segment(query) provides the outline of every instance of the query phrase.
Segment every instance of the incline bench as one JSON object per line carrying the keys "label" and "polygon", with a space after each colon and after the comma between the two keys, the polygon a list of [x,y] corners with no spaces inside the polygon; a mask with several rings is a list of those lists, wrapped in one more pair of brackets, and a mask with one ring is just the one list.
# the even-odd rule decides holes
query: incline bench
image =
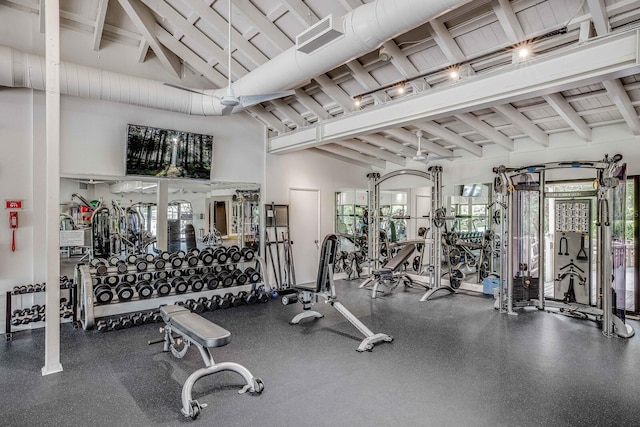
{"label": "incline bench", "polygon": [[[382,269],[372,270],[372,276],[361,284],[358,288],[363,288],[373,284],[371,297],[376,298],[378,292],[385,294],[384,290],[379,289],[380,285],[384,285],[388,286],[388,292],[392,290],[402,281],[406,287],[411,287],[414,282],[405,272],[403,268],[405,264],[414,252],[416,247],[414,243],[407,243]],[[422,285],[419,285],[426,288],[426,285]]]}
{"label": "incline bench", "polygon": [[339,302],[337,298],[333,281],[333,265],[336,255],[338,242],[337,237],[333,234],[328,234],[324,239],[321,249],[321,253],[317,278],[316,283],[312,283],[307,286],[298,284],[295,288],[297,295],[294,299],[287,295],[282,302],[289,301],[293,302],[298,301],[302,303],[304,311],[293,318],[290,323],[297,324],[303,319],[309,317],[320,318],[324,317],[322,314],[311,310],[314,300],[317,301],[317,297],[322,297],[364,335],[365,337],[356,350],[360,352],[367,350],[371,351],[374,345],[381,342],[392,342],[393,338],[388,335],[380,333],[375,334]]}
{"label": "incline bench", "polygon": [[[240,364],[229,362],[215,363],[209,348],[224,346],[230,342],[231,333],[223,328],[184,307],[175,305],[167,305],[160,308],[161,316],[165,323],[164,330],[164,339],[156,342],[164,342],[163,352],[170,351],[177,358],[182,358],[191,345],[196,345],[204,361],[206,367],[197,370],[188,377],[182,388],[182,407],[181,411],[186,417],[197,418],[201,410],[207,404],[200,404],[192,398],[192,388],[196,381],[203,377],[222,371],[232,371],[241,375],[247,384],[238,392],[243,393],[248,391],[254,393],[261,393],[264,387],[263,383],[260,379],[253,376],[249,370]],[[176,347],[180,345],[180,338],[183,346],[180,350]]]}

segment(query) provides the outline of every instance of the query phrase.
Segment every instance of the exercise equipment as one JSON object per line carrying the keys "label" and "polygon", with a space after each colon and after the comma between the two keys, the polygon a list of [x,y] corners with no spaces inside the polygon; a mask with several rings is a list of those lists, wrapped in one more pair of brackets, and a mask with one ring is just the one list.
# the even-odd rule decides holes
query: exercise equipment
{"label": "exercise equipment", "polygon": [[329,305],[337,310],[341,315],[362,333],[365,337],[356,350],[360,352],[367,350],[371,351],[375,344],[383,342],[393,342],[393,337],[382,333],[374,333],[356,317],[338,300],[333,280],[333,265],[336,255],[338,240],[334,234],[327,234],[324,239],[321,248],[318,273],[316,283],[307,286],[297,285],[294,289],[297,293],[297,299],[302,303],[304,311],[293,318],[290,323],[297,324],[303,319],[310,317],[315,318],[322,318],[323,314],[311,310],[311,307],[318,298],[324,298]]}
{"label": "exercise equipment", "polygon": [[[376,298],[379,292],[383,295],[392,290],[401,283],[406,287],[412,287],[414,282],[407,273],[405,266],[409,259],[415,251],[416,247],[415,243],[408,243],[403,245],[399,252],[381,269],[373,270],[372,273],[373,280],[367,280],[360,285],[360,289],[370,284],[372,291],[371,297]],[[420,286],[428,289],[428,286],[415,282]],[[381,289],[381,287],[386,287],[386,289]]]}
{"label": "exercise equipment", "polygon": [[[262,392],[264,385],[261,379],[255,377],[243,366],[236,363],[226,362],[216,364],[209,349],[223,346],[229,343],[231,336],[230,332],[194,313],[190,312],[185,308],[174,305],[160,307],[160,314],[165,324],[164,328],[163,351],[170,351],[175,358],[183,358],[191,344],[197,347],[203,359],[205,367],[197,370],[188,377],[183,386],[181,395],[182,407],[181,411],[184,416],[196,419],[205,406],[192,399],[192,389],[194,385],[200,378],[223,371],[235,372],[242,376],[246,384],[239,393],[249,392],[258,394]],[[175,335],[180,337],[180,343]]]}
{"label": "exercise equipment", "polygon": [[[500,274],[502,284],[498,287],[496,307],[502,312],[516,316],[515,308],[528,306],[596,321],[600,325],[605,336],[631,337],[635,333],[632,327],[625,323],[625,300],[624,211],[626,167],[619,154],[610,158],[606,154],[603,160],[587,161],[554,162],[515,168],[495,167],[494,198],[504,204],[506,213],[502,226],[501,249],[503,256]],[[546,172],[553,169],[578,170],[595,170],[594,190],[557,193],[546,190]],[[591,301],[589,281],[591,277],[591,250],[589,246],[590,210],[594,204],[596,208],[596,247],[595,301]],[[545,252],[552,256],[556,275],[553,300],[545,295]],[[543,225],[552,219],[555,223],[554,227],[556,250],[543,251]],[[547,199],[556,205],[555,216],[548,218],[544,206]]]}

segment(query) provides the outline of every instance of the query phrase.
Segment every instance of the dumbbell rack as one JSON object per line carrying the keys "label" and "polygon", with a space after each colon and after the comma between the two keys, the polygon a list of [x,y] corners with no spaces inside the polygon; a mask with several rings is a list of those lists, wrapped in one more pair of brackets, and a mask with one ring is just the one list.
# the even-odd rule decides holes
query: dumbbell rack
{"label": "dumbbell rack", "polygon": [[[242,259],[234,261],[230,258],[224,262],[216,261],[206,263],[201,255],[197,262],[191,265],[175,267],[172,262],[173,258],[182,256],[185,260],[193,254],[201,251],[195,250],[187,254],[181,251],[171,254],[163,253],[166,263],[163,268],[157,268],[153,266],[140,271],[139,267],[133,262],[127,263],[125,272],[121,262],[117,265],[108,265],[104,262],[92,266],[84,264],[77,265],[75,272],[75,282],[78,286],[79,296],[77,303],[77,319],[85,330],[92,329],[96,324],[96,319],[117,316],[121,314],[157,310],[160,305],[182,302],[185,298],[221,296],[233,290],[239,292],[249,292],[253,289],[263,286],[267,292],[271,291],[265,276],[266,268],[263,258],[255,256],[249,261]],[[190,277],[203,276],[217,269],[234,269],[242,267],[246,270],[248,265],[253,265],[254,270],[260,270],[260,280],[256,282],[248,282],[244,285],[228,286],[221,284],[214,289],[208,289],[206,283],[202,289],[196,291],[192,289],[177,293],[173,287],[167,295],[158,295],[156,290],[146,297],[133,296],[126,301],[122,301],[116,296],[108,303],[100,304],[94,290],[104,283],[108,283],[112,288],[116,288],[116,283],[121,283],[125,276],[134,275],[137,283],[145,280],[140,276],[148,275],[157,279],[159,274],[171,279],[179,276],[187,281]],[[147,254],[145,259],[149,265],[158,257]],[[217,249],[205,248],[202,253],[208,252],[214,254]],[[136,288],[136,283],[128,283],[132,290]],[[116,277],[119,279],[107,279]]]}
{"label": "dumbbell rack", "polygon": [[[14,332],[32,329],[28,327],[17,328],[17,325],[13,325],[12,321],[19,317],[23,317],[22,325],[29,325],[38,324],[41,328],[44,324],[44,315],[37,316],[35,320],[28,319],[26,316],[14,316],[14,309],[18,309],[13,303],[14,298],[20,298],[26,296],[32,296],[36,294],[42,294],[46,291],[43,285],[41,288],[35,287],[23,292],[16,292],[17,286],[11,291],[6,291],[5,335],[6,342],[12,341]],[[70,293],[69,298],[69,304],[70,308],[66,309],[61,309],[61,314],[67,322],[72,322],[76,317],[76,290],[73,285],[73,282],[67,280],[63,281],[61,279],[60,288],[62,290],[68,289]],[[45,305],[31,305],[27,310],[32,310],[37,307],[43,309]],[[65,314],[70,312],[70,317]]]}

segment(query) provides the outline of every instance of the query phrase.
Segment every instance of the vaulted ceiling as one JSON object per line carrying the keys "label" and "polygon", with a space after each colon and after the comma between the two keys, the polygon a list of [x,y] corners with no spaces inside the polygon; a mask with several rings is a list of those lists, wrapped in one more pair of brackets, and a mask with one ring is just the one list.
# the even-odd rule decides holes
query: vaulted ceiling
{"label": "vaulted ceiling", "polygon": [[[627,125],[633,134],[640,134],[640,76],[638,68],[638,29],[640,25],[640,2],[634,0],[476,0],[457,2],[460,6],[403,31],[373,48],[364,46],[353,58],[314,75],[293,87],[276,88],[296,90],[293,95],[248,107],[244,111],[269,128],[269,151],[276,154],[305,148],[361,166],[385,168],[389,164],[404,166],[414,159],[418,142],[416,131],[422,131],[421,150],[431,156],[483,157],[487,151],[514,151],[521,137],[547,147],[550,135],[570,131],[583,140],[591,140],[594,128],[617,124]],[[239,80],[293,48],[301,49],[298,35],[312,36],[331,17],[342,17],[373,0],[232,0],[232,50],[231,76],[227,64],[229,0],[61,0],[61,26],[66,30],[92,34],[90,50],[99,51],[107,42],[135,46],[137,62],[155,61],[163,74],[179,82],[186,69],[210,82],[197,89],[225,88],[229,79]],[[42,16],[43,0],[0,0],[0,5]],[[332,41],[320,39],[315,49],[332,49]]]}

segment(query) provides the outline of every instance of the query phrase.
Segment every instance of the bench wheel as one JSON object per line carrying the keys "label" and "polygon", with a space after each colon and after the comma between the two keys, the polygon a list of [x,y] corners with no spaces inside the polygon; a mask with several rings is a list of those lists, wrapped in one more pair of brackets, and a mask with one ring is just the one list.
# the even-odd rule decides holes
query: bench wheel
{"label": "bench wheel", "polygon": [[255,391],[254,392],[259,394],[263,391],[264,387],[264,385],[263,381],[259,378],[254,378],[254,387]]}
{"label": "bench wheel", "polygon": [[197,401],[193,400],[189,402],[190,408],[190,413],[189,415],[191,419],[195,420],[198,416],[200,413],[201,408],[199,403]]}

